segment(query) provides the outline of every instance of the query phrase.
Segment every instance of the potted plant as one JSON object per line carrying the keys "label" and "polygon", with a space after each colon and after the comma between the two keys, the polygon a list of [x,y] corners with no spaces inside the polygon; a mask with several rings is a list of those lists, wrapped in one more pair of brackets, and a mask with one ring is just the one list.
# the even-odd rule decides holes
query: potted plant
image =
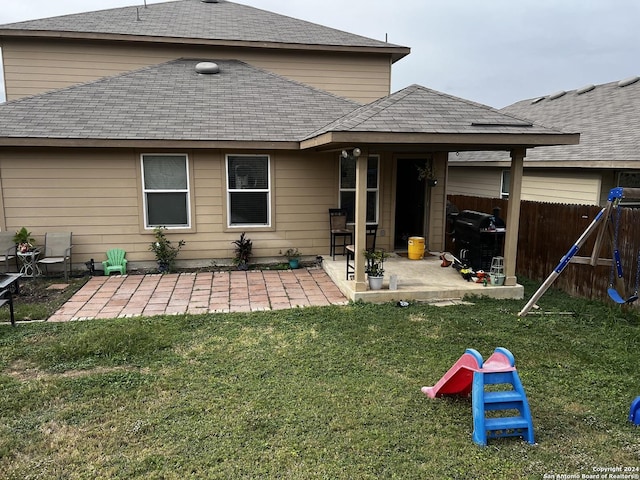
{"label": "potted plant", "polygon": [[298,249],[296,248],[290,248],[285,251],[284,255],[287,259],[290,267],[291,269],[295,269],[299,268],[299,260],[300,254]]}
{"label": "potted plant", "polygon": [[17,252],[22,253],[27,253],[35,250],[35,241],[33,237],[32,238],[32,233],[28,231],[24,226],[21,229],[17,231],[13,238],[14,243],[16,244],[16,248]]}
{"label": "potted plant", "polygon": [[421,181],[425,178],[428,186],[434,187],[437,185],[438,181],[435,175],[435,173],[430,163],[426,161],[423,166],[416,165],[418,172],[417,180]]}
{"label": "potted plant", "polygon": [[149,250],[153,251],[156,257],[159,272],[164,274],[172,272],[175,266],[175,261],[179,252],[186,242],[184,240],[180,240],[176,247],[165,235],[166,227],[157,227],[154,229],[155,241],[151,243]]}
{"label": "potted plant", "polygon": [[382,250],[364,250],[363,253],[366,259],[367,263],[365,271],[367,275],[370,289],[374,290],[378,290],[382,288],[384,269],[384,259],[389,256]]}
{"label": "potted plant", "polygon": [[248,263],[252,255],[252,241],[246,237],[245,232],[243,232],[238,240],[232,242],[235,246],[235,257],[232,262],[237,266],[238,270],[248,270]]}

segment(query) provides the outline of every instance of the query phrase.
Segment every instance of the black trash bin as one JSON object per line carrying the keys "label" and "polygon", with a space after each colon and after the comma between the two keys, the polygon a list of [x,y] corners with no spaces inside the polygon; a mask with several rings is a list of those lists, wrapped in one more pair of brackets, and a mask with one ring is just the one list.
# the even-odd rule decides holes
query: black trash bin
{"label": "black trash bin", "polygon": [[462,210],[454,219],[455,256],[475,270],[490,271],[492,257],[503,256],[503,251],[505,228],[496,228],[493,222],[494,218],[491,214],[469,210]]}

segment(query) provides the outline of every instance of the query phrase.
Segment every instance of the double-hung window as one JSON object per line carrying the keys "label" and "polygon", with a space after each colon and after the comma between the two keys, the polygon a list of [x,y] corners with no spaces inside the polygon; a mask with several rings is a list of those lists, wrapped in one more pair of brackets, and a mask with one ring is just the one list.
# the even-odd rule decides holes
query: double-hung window
{"label": "double-hung window", "polygon": [[190,228],[190,213],[188,159],[186,155],[166,154],[168,155],[142,155],[142,175],[145,217],[145,228],[151,228],[161,226],[169,228]]}
{"label": "double-hung window", "polygon": [[[352,224],[355,220],[356,176],[356,159],[350,155],[346,158],[341,156],[340,169],[340,208],[347,209],[347,221]],[[366,187],[367,191],[366,212],[366,221],[369,225],[378,223],[379,174],[379,156],[369,156],[367,162],[367,170]]]}
{"label": "double-hung window", "polygon": [[228,227],[267,227],[271,225],[270,159],[268,155],[226,155],[227,189],[228,194],[227,203]]}

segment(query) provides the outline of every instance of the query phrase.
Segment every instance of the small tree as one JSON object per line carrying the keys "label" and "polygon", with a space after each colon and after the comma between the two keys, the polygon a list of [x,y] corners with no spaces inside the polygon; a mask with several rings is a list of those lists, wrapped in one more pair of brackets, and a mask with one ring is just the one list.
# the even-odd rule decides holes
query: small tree
{"label": "small tree", "polygon": [[176,246],[166,237],[165,233],[166,227],[157,227],[154,229],[155,241],[150,245],[149,250],[153,251],[156,257],[159,272],[164,273],[169,273],[174,270],[176,257],[181,249],[186,243],[184,240],[180,240]]}

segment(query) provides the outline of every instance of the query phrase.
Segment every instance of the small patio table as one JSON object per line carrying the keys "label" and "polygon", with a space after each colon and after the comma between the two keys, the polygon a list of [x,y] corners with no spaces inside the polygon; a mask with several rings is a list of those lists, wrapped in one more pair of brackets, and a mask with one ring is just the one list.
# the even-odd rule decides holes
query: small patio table
{"label": "small patio table", "polygon": [[22,252],[17,252],[17,255],[21,262],[23,266],[19,269],[22,276],[31,278],[41,275],[41,271],[37,263],[38,258],[40,254],[40,250],[32,250],[34,251]]}

